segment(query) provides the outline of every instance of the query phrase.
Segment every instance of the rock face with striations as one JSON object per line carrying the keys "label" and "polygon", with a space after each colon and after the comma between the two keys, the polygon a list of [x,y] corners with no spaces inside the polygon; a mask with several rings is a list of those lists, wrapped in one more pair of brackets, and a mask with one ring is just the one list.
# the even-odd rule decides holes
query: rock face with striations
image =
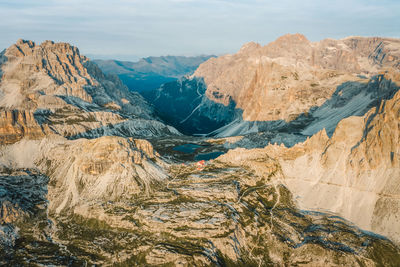
{"label": "rock face with striations", "polygon": [[179,135],[178,130],[166,125],[156,117],[153,110],[141,96],[128,90],[117,77],[104,75],[98,67],[80,54],[77,48],[65,43],[56,43],[49,41],[37,45],[31,41],[20,40],[1,53],[1,62],[2,78],[0,84],[0,143],[5,146],[1,151],[2,166],[7,169],[36,169],[50,178],[49,192],[50,210],[58,213],[67,208],[71,209],[82,204],[82,199],[93,201],[104,198],[112,200],[123,196],[148,192],[152,183],[164,178],[166,174],[162,167],[164,163],[153,151],[151,144],[144,140],[131,138],[172,135]]}
{"label": "rock face with striations", "polygon": [[[148,196],[153,187],[166,179],[165,163],[153,149],[148,141],[129,137],[145,134],[149,137],[173,134],[179,134],[175,129],[151,117],[151,109],[146,105],[142,111],[141,106],[145,101],[138,96],[118,91],[118,84],[111,81],[103,80],[106,86],[115,91],[106,95],[101,95],[102,86],[83,89],[74,85],[70,88],[74,95],[52,95],[52,90],[40,92],[32,98],[25,97],[35,90],[16,86],[18,100],[2,108],[0,119],[0,264],[17,266],[30,264],[67,266],[73,264],[84,266],[87,261],[77,254],[70,252],[63,244],[58,242],[57,228],[63,225],[59,216],[65,216],[70,220],[79,216],[86,220],[96,218],[112,221],[120,221],[121,217],[113,216],[103,210],[99,211],[94,208],[105,203],[124,201],[138,197]],[[0,85],[3,94],[14,94],[9,86],[7,62],[3,66],[4,74]],[[18,86],[30,75],[24,77],[24,66],[21,70],[14,75],[12,83]],[[78,97],[80,91],[90,97],[85,99]],[[86,138],[77,138],[78,134],[86,134]],[[90,130],[98,130],[95,134],[91,134]],[[108,99],[115,99],[111,105]],[[36,75],[48,75],[41,72]],[[139,101],[136,107],[135,98]],[[94,88],[100,90],[93,93]]]}
{"label": "rock face with striations", "polygon": [[46,133],[50,132],[49,128],[41,127],[35,120],[33,112],[24,110],[5,110],[0,112],[0,144],[9,144],[14,143],[20,140],[24,137],[32,139],[38,139],[43,138]]}
{"label": "rock face with striations", "polygon": [[[387,80],[380,80],[386,71],[399,71],[400,47],[400,39],[351,37],[340,40],[328,39],[317,42],[310,42],[304,35],[296,34],[283,36],[264,46],[254,43],[245,44],[236,54],[212,58],[201,64],[191,77],[180,82],[167,83],[151,93],[146,93],[147,100],[155,106],[162,116],[171,116],[164,108],[169,104],[172,108],[176,106],[185,106],[184,111],[173,117],[183,116],[181,120],[168,120],[172,125],[190,133],[207,133],[219,137],[239,135],[263,131],[297,131],[309,137],[316,132],[311,130],[320,122],[325,123],[333,117],[328,113],[333,112],[339,120],[352,115],[362,115],[376,104],[376,99],[386,99],[391,97],[398,87]],[[330,136],[338,121],[332,120],[328,134]],[[339,98],[342,103],[332,103]],[[215,125],[209,124],[210,120],[216,121]],[[171,94],[180,96],[170,98]],[[305,130],[311,124],[315,125]]]}
{"label": "rock face with striations", "polygon": [[373,38],[351,37],[339,40],[327,39],[314,43],[307,40],[305,36],[298,34],[283,36],[265,46],[252,43],[244,45],[237,54],[213,58],[200,65],[193,76],[203,78],[207,86],[207,97],[213,101],[227,105],[232,100],[236,103],[236,107],[243,110],[243,119],[250,121],[292,120],[302,113],[307,112],[312,106],[319,106],[330,97],[339,85],[349,81],[362,82],[362,76],[371,77],[388,68],[399,70],[400,48],[400,40],[384,38]]}
{"label": "rock face with striations", "polygon": [[[0,90],[0,264],[23,265],[28,263],[21,259],[35,257],[47,249],[52,256],[48,258],[36,258],[37,263],[55,263],[69,266],[76,258],[61,248],[53,238],[54,225],[48,214],[53,214],[53,219],[61,214],[78,215],[87,218],[101,216],[89,208],[93,203],[122,200],[149,194],[153,185],[158,184],[166,178],[165,163],[154,150],[148,141],[132,137],[146,137],[179,135],[179,132],[156,117],[152,108],[140,95],[130,92],[117,77],[104,75],[99,68],[85,57],[80,55],[78,49],[68,44],[47,41],[39,45],[29,41],[20,40],[0,54],[1,75]],[[32,240],[40,243],[37,250],[29,245]]]}
{"label": "rock face with striations", "polygon": [[[226,67],[211,69],[208,78],[185,78],[162,86],[156,93],[156,104],[171,115],[168,120],[182,124],[182,129],[210,130],[228,122],[219,133],[227,131],[231,136],[241,132],[244,124],[235,116],[264,116],[274,121],[247,121],[245,126],[254,134],[229,138],[213,139],[182,136],[172,127],[158,120],[153,109],[141,96],[129,92],[116,77],[105,75],[72,46],[50,42],[37,45],[29,41],[21,41],[1,53],[0,118],[0,265],[24,266],[29,265],[83,266],[92,265],[151,266],[322,266],[397,266],[400,261],[399,188],[399,127],[400,79],[395,50],[396,42],[388,39],[377,45],[377,39],[354,41],[323,41],[318,44],[308,42],[302,35],[287,36],[268,46],[268,56],[254,78],[253,51],[261,52],[265,49],[254,43],[246,45]],[[270,134],[277,140],[290,139],[291,147],[272,145],[256,149],[233,149],[215,160],[194,162],[195,156],[219,155],[236,146],[248,147],[250,141],[262,139]],[[209,98],[210,77],[215,74],[216,81],[228,79],[225,70],[232,75],[230,95],[226,96],[222,89],[212,92],[218,103]],[[287,91],[279,89],[264,108],[264,96],[260,94],[262,86],[274,85],[278,81],[282,88],[290,87]],[[235,110],[237,97],[246,99],[255,110]],[[247,87],[234,91],[235,85],[248,83],[254,95],[247,95]],[[193,150],[189,156],[177,147]],[[321,89],[335,85],[342,84],[331,91]],[[371,54],[368,49],[375,44],[378,48]],[[305,86],[317,80],[322,83],[309,87]],[[319,49],[318,45],[338,48]],[[172,100],[183,101],[178,106]]]}
{"label": "rock face with striations", "polygon": [[[286,185],[296,198],[300,206],[305,209],[326,210],[336,213],[364,228],[389,237],[400,243],[400,146],[400,90],[392,98],[381,102],[379,106],[371,109],[363,116],[353,116],[340,121],[331,138],[326,135],[325,129],[314,135],[306,141],[289,148],[276,145],[269,145],[262,149],[249,150],[241,149],[233,150],[221,157],[221,160],[247,166],[262,174],[267,169],[262,162],[265,158],[273,158],[281,171],[280,182]],[[400,75],[397,73],[387,78],[399,84]]]}
{"label": "rock face with striations", "polygon": [[[132,120],[139,119],[138,128],[154,127],[153,135],[179,134],[176,130],[161,123],[155,115],[153,110],[139,94],[130,92],[117,77],[104,75],[99,68],[85,57],[81,56],[77,48],[65,43],[56,43],[49,41],[37,45],[31,41],[18,40],[18,42],[2,52],[0,56],[2,75],[0,86],[1,99],[0,104],[2,115],[0,124],[7,128],[1,137],[2,143],[11,143],[17,141],[25,135],[33,137],[42,135],[50,132],[70,137],[92,130],[127,123],[132,123]],[[140,133],[126,131],[122,134],[129,136],[139,136]]]}

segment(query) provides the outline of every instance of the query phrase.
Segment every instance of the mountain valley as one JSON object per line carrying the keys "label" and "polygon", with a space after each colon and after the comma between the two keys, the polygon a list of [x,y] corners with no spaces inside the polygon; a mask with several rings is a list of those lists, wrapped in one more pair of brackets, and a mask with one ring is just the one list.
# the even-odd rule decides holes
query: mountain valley
{"label": "mountain valley", "polygon": [[92,60],[104,73],[117,75],[126,86],[132,91],[143,93],[159,88],[159,86],[165,83],[174,81],[186,75],[191,75],[197,68],[200,64],[215,56],[209,55],[211,56],[198,56],[194,57],[174,56],[149,57],[141,59],[137,62],[110,60]]}
{"label": "mountain valley", "polygon": [[[0,54],[0,265],[14,266],[323,266],[400,266],[400,39],[372,37],[352,37],[311,42],[302,34],[284,35],[264,47],[255,43],[245,44],[236,54],[197,58],[149,57],[137,63],[90,61],[72,45],[47,41],[40,44],[21,39]],[[120,75],[126,75],[141,82],[137,89]]]}

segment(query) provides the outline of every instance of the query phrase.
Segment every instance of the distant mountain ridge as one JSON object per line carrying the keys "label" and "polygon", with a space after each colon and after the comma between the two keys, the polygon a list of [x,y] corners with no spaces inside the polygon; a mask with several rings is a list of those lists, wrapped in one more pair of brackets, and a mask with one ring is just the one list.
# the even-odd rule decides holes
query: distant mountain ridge
{"label": "distant mountain ridge", "polygon": [[136,62],[113,60],[93,60],[100,68],[105,73],[118,75],[121,80],[128,86],[130,90],[140,92],[158,88],[161,84],[175,80],[185,75],[191,75],[198,67],[202,63],[215,56],[211,55],[203,55],[201,56],[190,57],[180,56],[171,56],[151,57],[143,58]]}

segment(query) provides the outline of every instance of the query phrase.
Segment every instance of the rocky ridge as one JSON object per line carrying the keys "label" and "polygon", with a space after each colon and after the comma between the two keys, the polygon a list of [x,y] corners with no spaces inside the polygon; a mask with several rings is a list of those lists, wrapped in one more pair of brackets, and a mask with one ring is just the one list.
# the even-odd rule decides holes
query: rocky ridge
{"label": "rocky ridge", "polygon": [[[5,113],[2,133],[6,136],[0,150],[0,265],[44,265],[189,266],[290,266],[297,265],[320,266],[397,266],[400,261],[398,224],[399,130],[399,76],[394,67],[350,85],[337,88],[330,99],[307,115],[303,114],[289,123],[284,120],[275,121],[281,132],[258,133],[260,129],[271,125],[250,125],[255,131],[252,136],[217,138],[179,136],[175,129],[154,119],[152,109],[139,97],[136,105],[135,99],[117,79],[103,75],[96,66],[81,57],[84,74],[63,75],[56,72],[68,71],[56,62],[46,65],[44,74],[58,68],[53,74],[61,83],[52,82],[47,89],[31,98],[32,87],[17,87],[38,70],[32,67],[29,51],[43,50],[30,42],[20,41],[15,47],[23,46],[27,50],[17,63],[2,61],[4,74],[0,86],[5,96],[16,93],[7,84],[16,86],[19,99],[3,107]],[[184,91],[195,97],[190,104],[198,111],[194,118],[213,113],[211,118],[227,118],[223,105],[207,100],[210,108],[204,108],[206,87],[202,79],[181,79],[168,95],[172,99]],[[256,141],[267,137],[274,134],[273,140],[291,139],[292,147],[270,145],[260,149],[234,149],[214,160],[194,163],[195,157],[176,150],[179,145],[190,145],[191,153],[214,154],[238,146],[246,146],[255,135]],[[307,43],[300,35],[290,57],[301,57]],[[57,45],[46,41],[46,56]],[[242,52],[260,48],[255,44],[248,44]],[[348,64],[353,60],[347,56],[340,60]],[[63,88],[75,95],[60,94]],[[92,81],[85,81],[86,71]],[[135,136],[149,137],[151,142]],[[21,70],[14,73],[9,66]],[[299,137],[307,140],[300,144]]]}
{"label": "rocky ridge", "polygon": [[186,75],[191,75],[196,70],[199,65],[213,56],[197,56],[193,57],[177,56],[162,56],[160,57],[151,57],[143,58],[136,62],[113,60],[93,60],[105,74],[116,74],[127,86],[131,90],[137,92],[145,92],[153,89],[157,89],[161,85],[168,82],[176,80]]}
{"label": "rocky ridge", "polygon": [[[157,135],[180,134],[174,129],[162,124],[155,115],[153,110],[139,94],[130,92],[117,77],[104,75],[99,68],[85,57],[81,56],[77,48],[65,43],[56,43],[48,41],[38,45],[31,41],[20,40],[1,53],[1,62],[2,76],[0,85],[1,99],[0,106],[4,115],[3,132],[8,132],[12,135],[2,137],[4,143],[18,141],[24,136],[32,138],[40,137],[40,134],[54,133],[69,137],[95,129],[137,119],[147,121],[144,127],[151,125],[158,130],[153,133]],[[126,136],[138,136],[141,134],[134,132],[125,132]],[[14,114],[12,118],[7,114]]]}
{"label": "rocky ridge", "polygon": [[243,110],[243,119],[249,121],[293,120],[302,113],[307,112],[312,106],[319,106],[330,97],[339,85],[349,81],[360,82],[363,76],[370,77],[390,68],[399,71],[400,47],[400,41],[396,39],[351,37],[340,40],[327,39],[314,43],[309,41],[302,34],[288,34],[265,46],[252,43],[243,46],[237,54],[213,58],[200,65],[193,76],[203,78],[207,86],[206,94],[210,100],[227,105],[233,100],[238,108]]}
{"label": "rocky ridge", "polygon": [[[387,236],[398,242],[400,241],[399,222],[400,215],[399,188],[400,168],[399,161],[400,149],[399,145],[400,131],[399,117],[400,107],[400,90],[391,99],[383,101],[378,108],[373,108],[363,116],[353,116],[340,121],[331,138],[327,137],[325,128],[305,141],[290,148],[280,145],[269,145],[261,149],[238,149],[230,151],[218,159],[228,162],[247,166],[262,175],[266,168],[264,159],[273,158],[282,172],[281,181],[294,195],[300,206],[305,209],[327,210],[334,212],[355,223],[365,229]],[[398,76],[392,78],[398,83]]]}
{"label": "rocky ridge", "polygon": [[[207,134],[218,137],[241,135],[260,132],[294,132],[301,133],[297,141],[302,141],[325,127],[329,136],[340,120],[353,115],[363,115],[381,99],[390,98],[398,90],[398,86],[383,78],[385,73],[394,73],[399,71],[400,43],[398,39],[350,37],[340,40],[327,39],[319,42],[310,42],[302,34],[282,36],[275,41],[265,46],[253,43],[245,44],[238,53],[210,59],[200,65],[193,75],[180,81],[167,83],[155,90],[143,94],[169,123],[188,134]],[[182,107],[182,112],[174,112],[175,107]]]}

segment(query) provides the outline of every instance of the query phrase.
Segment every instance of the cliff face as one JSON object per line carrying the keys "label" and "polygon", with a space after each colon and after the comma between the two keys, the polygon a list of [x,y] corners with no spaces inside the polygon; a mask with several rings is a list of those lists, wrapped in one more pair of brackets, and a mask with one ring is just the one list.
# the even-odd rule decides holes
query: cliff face
{"label": "cliff face", "polygon": [[[330,139],[324,129],[303,143],[298,144],[291,148],[275,145],[269,145],[262,149],[251,150],[239,149],[231,151],[219,159],[225,162],[236,162],[236,164],[249,166],[262,176],[267,168],[263,162],[265,158],[272,157],[281,170],[279,181],[287,186],[296,198],[299,205],[305,209],[327,210],[338,214],[364,228],[392,238],[400,243],[399,221],[400,213],[399,191],[400,173],[400,148],[399,144],[400,132],[399,116],[400,108],[400,90],[390,99],[383,101],[378,108],[373,108],[363,116],[346,118],[339,123]],[[398,83],[398,74],[389,77]]]}
{"label": "cliff face", "polygon": [[56,43],[49,41],[37,45],[31,41],[20,40],[4,52],[2,70],[3,74],[0,87],[2,94],[2,100],[0,104],[3,108],[36,109],[62,108],[66,106],[70,98],[77,99],[86,103],[96,105],[107,110],[120,110],[125,113],[142,117],[148,119],[153,118],[152,110],[139,94],[132,93],[123,85],[119,79],[113,76],[105,76],[97,66],[89,61],[86,57],[81,56],[77,48],[66,43]]}
{"label": "cliff face", "polygon": [[[50,202],[49,209],[57,213],[65,209],[71,209],[82,204],[82,199],[93,201],[101,199],[119,199],[126,195],[145,194],[150,191],[150,184],[163,179],[166,175],[162,167],[163,163],[152,149],[151,144],[144,140],[135,139],[131,136],[151,136],[180,135],[175,129],[162,123],[154,114],[153,110],[141,96],[128,90],[117,77],[104,75],[99,68],[85,57],[80,55],[77,48],[65,43],[56,43],[49,41],[37,45],[31,41],[20,40],[0,54],[2,75],[0,83],[0,145],[4,145],[0,152],[1,162],[0,167],[10,170],[27,168],[38,170],[50,179],[48,198]],[[12,205],[4,204],[3,214],[11,214],[13,210]]]}
{"label": "cliff face", "polygon": [[[329,136],[341,119],[354,115],[363,115],[380,99],[386,99],[398,90],[398,85],[390,84],[390,79],[385,79],[385,73],[399,72],[400,43],[399,39],[350,37],[340,40],[327,39],[319,42],[310,42],[302,34],[283,36],[265,46],[254,43],[245,44],[236,54],[212,58],[201,64],[190,78],[164,84],[158,89],[144,93],[147,99],[169,123],[187,133],[194,134],[207,134],[222,137],[267,131],[297,131],[307,136],[314,134],[318,124],[326,126]],[[174,111],[179,107],[182,112]]]}
{"label": "cliff face", "polygon": [[96,82],[88,73],[82,63],[87,59],[80,56],[78,49],[65,43],[54,43],[49,41],[45,42],[38,46],[31,41],[20,40],[6,50],[4,55],[8,60],[3,66],[3,75],[1,89],[4,95],[0,106],[12,108],[21,108],[32,109],[41,107],[38,102],[42,95],[64,95],[78,97],[88,102],[92,102],[92,98],[84,89],[85,86],[93,86]]}
{"label": "cliff face", "polygon": [[139,94],[130,92],[117,77],[104,75],[99,68],[85,57],[80,55],[79,50],[75,47],[65,43],[56,43],[49,41],[37,45],[31,41],[20,40],[1,53],[0,108],[2,115],[0,119],[0,124],[3,129],[1,133],[1,143],[13,143],[25,136],[33,138],[41,137],[45,134],[58,134],[69,138],[83,133],[90,138],[89,131],[94,130],[97,134],[93,137],[97,137],[99,132],[113,135],[111,130],[105,131],[100,129],[125,122],[130,123],[138,119],[147,121],[146,125],[139,121],[137,128],[125,127],[128,131],[116,134],[127,136],[138,136],[142,134],[144,128],[149,127],[156,129],[150,133],[156,135],[179,134],[176,130],[163,124],[155,115],[153,109]]}
{"label": "cliff face", "polygon": [[[217,127],[237,118],[234,98],[244,98],[251,116],[271,116],[275,121],[233,121],[220,131],[233,135],[248,131],[251,135],[222,139],[182,136],[172,127],[157,120],[151,107],[139,95],[130,93],[116,77],[104,75],[96,65],[79,55],[77,49],[65,44],[44,43],[38,46],[28,41],[20,41],[0,55],[2,75],[0,91],[0,265],[37,265],[78,266],[93,265],[252,266],[397,266],[400,261],[400,243],[399,163],[400,106],[399,75],[393,46],[376,44],[381,39],[328,41],[321,42],[322,47],[337,46],[338,52],[333,49],[322,50],[301,35],[283,37],[266,48],[253,43],[244,46],[238,54],[242,54],[238,82],[246,83],[245,76],[248,71],[252,95],[243,94],[241,87],[228,96],[214,90],[211,95],[221,101],[229,100],[230,106],[210,100],[207,96],[209,89],[202,79],[184,79],[162,86],[156,93],[155,103],[171,116],[170,120],[195,130]],[[236,146],[250,147],[253,140],[267,144],[269,140],[286,141],[293,147],[273,145],[251,150],[242,148],[231,150],[215,160],[194,162],[197,156],[219,155]],[[252,65],[249,55],[256,51],[262,54],[265,48],[270,55],[265,64],[258,64],[256,77],[251,76]],[[259,95],[263,93],[260,87],[275,83],[280,86],[269,104]],[[319,84],[307,87],[314,80],[326,85],[341,84],[328,94]],[[236,78],[235,61],[223,67]],[[225,74],[216,68],[215,79],[223,78]],[[375,44],[379,48],[371,55],[368,49]],[[354,76],[360,72],[368,78]],[[303,110],[309,110],[299,116],[295,115]],[[351,48],[342,50],[344,44]]]}
{"label": "cliff face", "polygon": [[167,122],[175,127],[183,133],[188,134],[206,134],[231,122],[235,117],[235,106],[231,105],[227,107],[222,104],[209,100],[205,94],[206,87],[202,79],[189,79],[184,77],[176,81],[163,84],[160,88],[143,94],[143,95],[157,110],[158,114]]}
{"label": "cliff face", "polygon": [[52,145],[40,146],[40,152],[35,159],[35,165],[50,178],[49,194],[48,198],[50,202],[49,211],[59,213],[65,209],[73,209],[77,206],[87,206],[91,202],[100,201],[119,201],[130,198],[135,195],[146,195],[152,190],[150,186],[165,179],[167,175],[163,169],[165,164],[153,150],[152,146],[147,140],[131,139],[107,136],[91,140],[81,139],[66,142],[55,141]]}
{"label": "cliff face", "polygon": [[232,100],[236,103],[236,107],[243,110],[243,119],[250,121],[293,120],[300,114],[308,111],[312,106],[319,106],[331,96],[338,86],[346,82],[363,82],[362,76],[371,77],[382,70],[390,68],[399,70],[400,46],[400,41],[396,39],[351,37],[340,40],[327,39],[313,44],[300,34],[282,36],[275,41],[263,47],[253,43],[244,45],[237,54],[213,58],[200,65],[193,76],[203,78],[207,87],[206,95],[210,100],[227,105]]}
{"label": "cliff face", "polygon": [[23,110],[21,111],[15,110],[9,111],[5,110],[5,111],[0,112],[0,144],[9,144],[14,143],[20,140],[25,137],[31,139],[39,139],[43,138],[46,132],[50,132],[49,129],[40,126],[36,121],[32,112]]}

